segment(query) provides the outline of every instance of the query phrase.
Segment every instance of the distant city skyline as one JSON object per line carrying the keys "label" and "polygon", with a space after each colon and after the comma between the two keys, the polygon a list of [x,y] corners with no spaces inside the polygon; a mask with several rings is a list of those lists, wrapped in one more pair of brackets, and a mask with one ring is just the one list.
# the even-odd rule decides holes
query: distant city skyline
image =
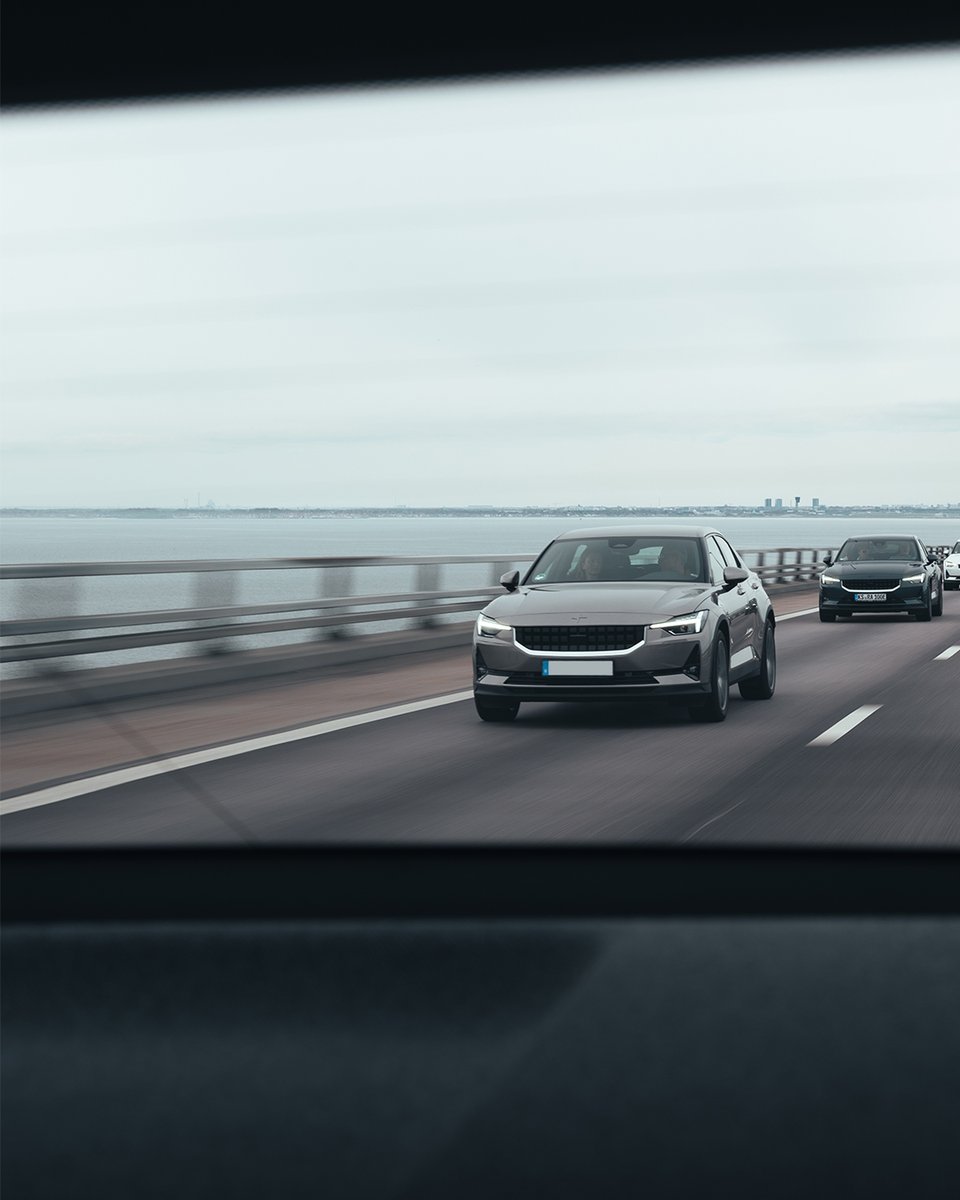
{"label": "distant city skyline", "polygon": [[721,513],[742,515],[779,516],[821,514],[825,516],[854,513],[946,515],[953,519],[960,517],[960,501],[950,504],[917,504],[797,505],[772,506],[715,504],[711,505],[635,506],[591,504],[559,505],[515,505],[503,504],[360,506],[285,506],[281,505],[223,506],[208,502],[202,505],[162,506],[95,506],[73,505],[45,506],[7,506],[0,509],[0,515],[11,516],[23,515],[116,514],[171,514],[184,513],[215,516],[254,513],[269,513],[283,515],[375,514],[380,515],[461,514],[468,515],[534,513],[556,514],[637,513]]}

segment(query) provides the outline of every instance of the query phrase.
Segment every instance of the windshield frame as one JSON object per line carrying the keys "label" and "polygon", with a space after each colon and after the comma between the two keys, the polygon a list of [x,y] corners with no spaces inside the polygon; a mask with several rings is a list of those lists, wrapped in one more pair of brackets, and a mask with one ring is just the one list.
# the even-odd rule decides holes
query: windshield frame
{"label": "windshield frame", "polygon": [[[911,536],[898,537],[880,537],[863,535],[849,538],[841,545],[834,560],[836,564],[848,565],[860,562],[922,562],[926,560],[926,556],[916,538]],[[908,555],[884,553],[871,553],[864,557],[859,557],[859,550],[855,550],[850,557],[847,553],[848,547],[868,546],[875,551],[882,543],[898,543],[898,552],[904,544],[910,544],[913,552]]]}
{"label": "windshield frame", "polygon": [[[555,539],[542,551],[522,579],[524,586],[541,585],[640,583],[708,584],[705,567],[707,561],[702,538],[696,535],[652,534],[569,537]],[[595,576],[591,568],[590,558],[597,562]],[[665,553],[671,563],[660,561]],[[684,572],[683,565],[695,567]]]}

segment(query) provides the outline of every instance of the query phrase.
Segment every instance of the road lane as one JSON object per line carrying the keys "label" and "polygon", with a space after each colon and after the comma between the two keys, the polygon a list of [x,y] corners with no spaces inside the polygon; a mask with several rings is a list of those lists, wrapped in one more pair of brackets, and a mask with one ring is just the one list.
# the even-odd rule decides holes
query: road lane
{"label": "road lane", "polygon": [[772,761],[735,808],[718,819],[699,839],[734,844],[766,843],[775,837],[791,844],[959,845],[960,837],[960,663],[955,660],[949,672],[935,659],[920,659],[914,667],[870,694],[878,710],[831,746],[810,746],[783,763]]}
{"label": "road lane", "polygon": [[[955,734],[960,658],[935,663],[942,650],[960,641],[960,605],[949,604],[944,617],[924,626],[896,616],[822,626],[811,616],[781,625],[778,694],[770,704],[732,700],[729,719],[720,726],[694,726],[683,712],[606,707],[526,705],[515,725],[483,725],[465,702],[191,769],[3,819],[5,844],[205,841],[534,840],[844,842],[959,843]],[[809,748],[808,743],[857,707],[879,703],[883,709],[832,747]],[[837,797],[829,781],[840,763],[845,784]]]}

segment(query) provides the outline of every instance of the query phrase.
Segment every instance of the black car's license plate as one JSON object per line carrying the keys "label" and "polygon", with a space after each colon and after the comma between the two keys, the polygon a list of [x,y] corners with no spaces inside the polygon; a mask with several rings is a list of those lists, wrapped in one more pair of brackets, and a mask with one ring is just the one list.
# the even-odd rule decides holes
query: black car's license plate
{"label": "black car's license plate", "polygon": [[854,594],[854,600],[858,602],[872,602],[885,601],[887,594],[884,592],[863,592]]}

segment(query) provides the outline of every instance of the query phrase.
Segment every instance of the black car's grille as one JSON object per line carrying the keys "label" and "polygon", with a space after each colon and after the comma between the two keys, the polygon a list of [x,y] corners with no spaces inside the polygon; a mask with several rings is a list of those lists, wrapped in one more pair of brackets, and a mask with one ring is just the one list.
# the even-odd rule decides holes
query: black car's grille
{"label": "black car's grille", "polygon": [[889,578],[884,579],[855,577],[857,578],[844,578],[842,582],[844,589],[851,591],[887,591],[898,587],[901,582],[899,578]]}
{"label": "black car's grille", "polygon": [[569,626],[528,626],[515,627],[515,636],[517,644],[531,651],[551,653],[562,652],[575,652],[592,653],[625,650],[640,643],[643,639],[644,625],[573,625]]}

